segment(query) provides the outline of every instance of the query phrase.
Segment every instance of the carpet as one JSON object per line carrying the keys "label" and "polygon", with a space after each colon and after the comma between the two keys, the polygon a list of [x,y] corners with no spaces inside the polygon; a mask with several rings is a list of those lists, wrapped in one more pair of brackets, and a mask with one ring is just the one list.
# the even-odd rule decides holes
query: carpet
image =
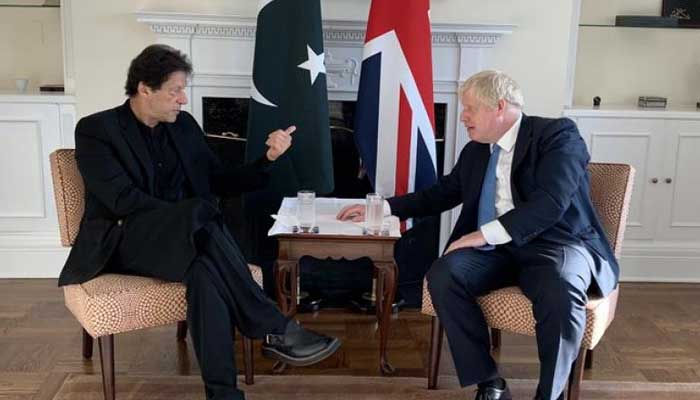
{"label": "carpet", "polygon": [[[455,378],[447,376],[441,376],[439,390],[426,390],[426,378],[402,378],[342,376],[279,376],[257,375],[255,385],[247,386],[241,383],[241,387],[246,393],[247,400],[291,400],[295,399],[312,400],[440,400],[474,399],[473,388],[460,389]],[[651,400],[700,399],[700,383],[671,383],[583,381],[581,399]],[[203,386],[198,376],[121,376],[117,375],[117,398],[121,400],[191,400],[204,398]],[[101,377],[96,375],[69,375],[53,400],[102,400]],[[536,384],[534,380],[509,379],[514,399],[532,399]]]}

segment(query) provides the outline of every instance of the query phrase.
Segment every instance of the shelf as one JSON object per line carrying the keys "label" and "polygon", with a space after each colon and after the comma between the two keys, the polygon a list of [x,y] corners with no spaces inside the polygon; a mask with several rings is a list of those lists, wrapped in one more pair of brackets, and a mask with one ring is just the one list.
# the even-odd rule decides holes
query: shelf
{"label": "shelf", "polygon": [[16,5],[0,4],[0,8],[60,8],[60,5]]}
{"label": "shelf", "polygon": [[652,26],[644,25],[634,26],[624,25],[602,24],[579,24],[578,27],[585,27],[608,28],[630,28],[637,29],[641,28],[650,29],[697,29],[700,27],[688,26]]}

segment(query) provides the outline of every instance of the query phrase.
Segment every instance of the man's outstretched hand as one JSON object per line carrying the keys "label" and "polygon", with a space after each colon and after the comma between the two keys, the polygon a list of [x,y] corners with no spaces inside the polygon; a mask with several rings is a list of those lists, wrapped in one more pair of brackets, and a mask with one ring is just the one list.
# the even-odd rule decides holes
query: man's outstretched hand
{"label": "man's outstretched hand", "polygon": [[359,204],[354,204],[343,207],[339,212],[336,217],[337,219],[342,221],[349,220],[356,222],[360,222],[364,221],[365,215],[365,205]]}
{"label": "man's outstretched hand", "polygon": [[266,153],[266,157],[271,161],[274,161],[286,151],[288,150],[292,143],[292,133],[296,130],[296,126],[292,125],[284,130],[279,129],[269,134],[265,144],[269,147]]}

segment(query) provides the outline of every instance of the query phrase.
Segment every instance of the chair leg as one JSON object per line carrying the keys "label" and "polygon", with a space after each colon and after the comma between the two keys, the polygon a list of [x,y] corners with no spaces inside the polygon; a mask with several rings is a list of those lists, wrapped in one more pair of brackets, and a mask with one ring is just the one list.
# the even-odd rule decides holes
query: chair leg
{"label": "chair leg", "polygon": [[114,335],[109,335],[97,338],[100,351],[101,366],[103,385],[104,400],[115,400],[115,382],[114,359]]}
{"label": "chair leg", "polygon": [[496,350],[500,348],[501,344],[501,330],[496,328],[491,328],[491,344],[492,350]]}
{"label": "chair leg", "polygon": [[436,389],[437,385],[440,359],[441,355],[443,336],[444,330],[437,316],[432,316],[431,327],[432,330],[431,336],[429,362],[428,371],[428,389]]}
{"label": "chair leg", "polygon": [[91,359],[93,354],[93,339],[91,335],[84,329],[82,329],[82,352],[83,358],[87,359]]}
{"label": "chair leg", "polygon": [[245,383],[248,385],[254,385],[254,345],[252,339],[244,336],[242,341],[243,343],[244,360],[245,376]]}
{"label": "chair leg", "polygon": [[579,400],[580,394],[580,390],[581,382],[583,377],[583,373],[587,350],[582,348],[579,352],[579,355],[574,364],[571,370],[569,377],[568,393],[567,398],[569,400]]}
{"label": "chair leg", "polygon": [[186,339],[188,326],[186,321],[179,321],[177,324],[177,340],[179,341],[183,341]]}
{"label": "chair leg", "polygon": [[587,351],[584,368],[587,370],[588,370],[592,369],[593,363],[593,349],[588,349]]}

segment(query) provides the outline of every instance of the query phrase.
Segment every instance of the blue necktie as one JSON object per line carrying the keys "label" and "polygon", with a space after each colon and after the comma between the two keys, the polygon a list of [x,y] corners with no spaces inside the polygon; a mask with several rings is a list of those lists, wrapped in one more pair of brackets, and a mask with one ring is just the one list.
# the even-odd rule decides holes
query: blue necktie
{"label": "blue necktie", "polygon": [[[500,148],[498,145],[494,145],[488,163],[480,195],[478,209],[477,228],[479,228],[483,225],[496,219],[496,210],[495,206],[496,194],[496,169],[500,152]],[[481,250],[493,250],[495,246],[487,244],[476,249]]]}

